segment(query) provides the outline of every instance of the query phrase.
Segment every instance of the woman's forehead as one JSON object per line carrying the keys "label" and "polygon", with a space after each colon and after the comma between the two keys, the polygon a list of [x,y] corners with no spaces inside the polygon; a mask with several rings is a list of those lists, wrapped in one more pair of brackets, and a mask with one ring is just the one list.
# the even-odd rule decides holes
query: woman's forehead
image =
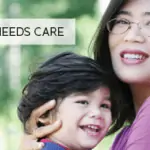
{"label": "woman's forehead", "polygon": [[150,16],[150,0],[128,0],[123,7],[119,10],[118,15],[123,15],[132,16],[130,17],[135,16],[139,16],[139,15],[143,17],[144,16]]}
{"label": "woman's forehead", "polygon": [[130,10],[135,9],[139,11],[140,10],[136,9],[140,7],[142,10],[150,10],[150,0],[127,0],[127,1],[120,10],[127,10],[125,9]]}

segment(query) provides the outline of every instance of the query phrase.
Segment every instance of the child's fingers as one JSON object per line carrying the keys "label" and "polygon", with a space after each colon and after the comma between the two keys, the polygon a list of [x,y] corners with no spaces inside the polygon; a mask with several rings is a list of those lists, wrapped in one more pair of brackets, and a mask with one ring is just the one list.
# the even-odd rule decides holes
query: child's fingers
{"label": "child's fingers", "polygon": [[52,124],[37,128],[33,131],[33,135],[34,139],[41,138],[49,134],[51,134],[59,129],[60,129],[60,128],[62,124],[63,123],[59,120],[53,123]]}

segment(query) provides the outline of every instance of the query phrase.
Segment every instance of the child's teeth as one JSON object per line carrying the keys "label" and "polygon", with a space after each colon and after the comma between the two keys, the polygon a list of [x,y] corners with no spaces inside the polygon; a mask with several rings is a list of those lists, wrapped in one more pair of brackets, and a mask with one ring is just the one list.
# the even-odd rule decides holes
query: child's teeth
{"label": "child's teeth", "polygon": [[97,129],[98,129],[96,126],[88,125],[88,128]]}

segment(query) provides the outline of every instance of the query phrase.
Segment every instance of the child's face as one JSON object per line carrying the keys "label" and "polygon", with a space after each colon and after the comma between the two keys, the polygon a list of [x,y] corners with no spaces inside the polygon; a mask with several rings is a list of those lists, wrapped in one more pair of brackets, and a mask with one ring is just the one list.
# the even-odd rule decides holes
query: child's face
{"label": "child's face", "polygon": [[58,131],[49,137],[53,140],[68,147],[68,148],[73,149],[79,150],[82,149],[91,149],[93,148],[103,139],[107,132],[110,126],[112,121],[111,112],[111,103],[109,99],[110,95],[109,89],[105,87],[101,87],[93,92],[86,94],[73,94],[69,96],[64,99],[63,100],[58,109],[57,118],[61,119],[63,123],[62,128]]}

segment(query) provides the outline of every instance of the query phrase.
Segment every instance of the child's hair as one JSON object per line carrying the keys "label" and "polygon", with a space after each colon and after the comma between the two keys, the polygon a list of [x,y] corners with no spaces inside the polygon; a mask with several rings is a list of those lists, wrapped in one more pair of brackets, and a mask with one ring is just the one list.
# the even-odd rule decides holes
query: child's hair
{"label": "child's hair", "polygon": [[[80,56],[76,54],[70,52],[66,52],[56,55],[55,57],[51,58],[42,64],[31,76],[28,83],[24,88],[22,97],[20,103],[18,107],[18,113],[19,119],[23,122],[24,126],[24,130],[25,128],[25,124],[26,122],[29,118],[33,110],[47,102],[53,99],[55,99],[57,104],[57,102],[58,98],[62,98],[62,99],[71,94],[80,92],[81,93],[91,92],[95,90],[101,86],[105,86],[111,89],[109,90],[112,91],[112,89],[110,85],[113,84],[108,80],[107,75],[100,67],[95,61],[90,58],[84,56]],[[114,112],[118,110],[116,110],[117,105],[116,101],[112,96],[111,100],[112,104],[112,111],[115,110],[112,115],[112,117],[117,114]]]}

